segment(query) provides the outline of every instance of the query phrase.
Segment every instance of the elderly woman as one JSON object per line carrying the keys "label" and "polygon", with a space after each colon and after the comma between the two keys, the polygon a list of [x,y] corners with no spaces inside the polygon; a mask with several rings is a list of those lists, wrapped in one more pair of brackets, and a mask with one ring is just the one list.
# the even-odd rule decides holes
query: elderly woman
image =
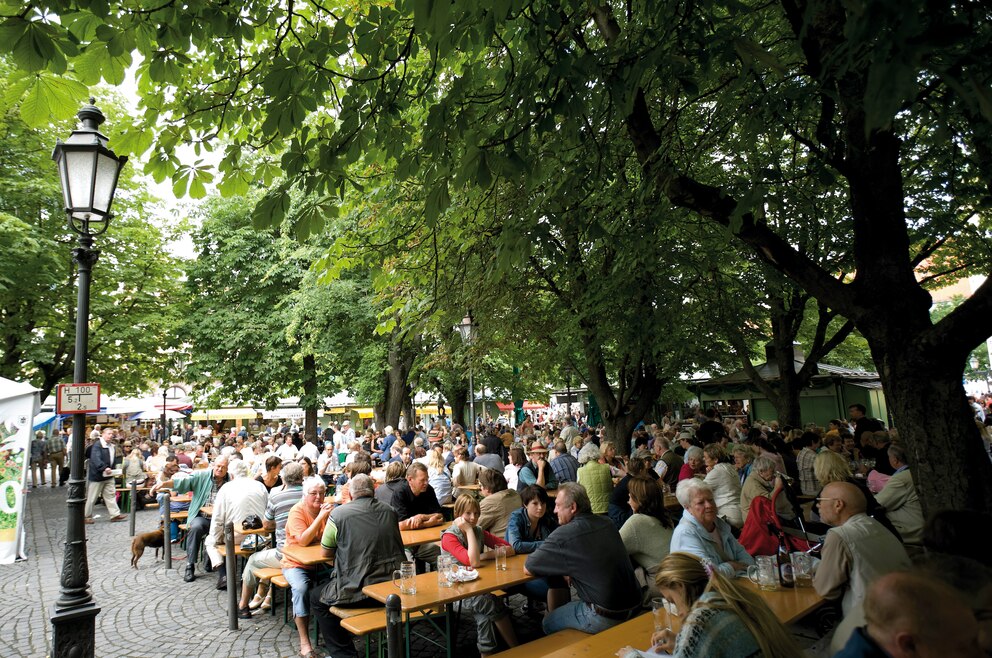
{"label": "elderly woman", "polygon": [[738,474],[739,483],[743,485],[750,473],[755,455],[751,447],[746,445],[740,444],[735,447],[733,451],[733,459],[735,468]]}
{"label": "elderly woman", "polygon": [[704,482],[712,488],[718,516],[734,527],[741,528],[743,524],[743,517],[740,504],[741,500],[741,486],[736,469],[724,461],[725,455],[722,447],[717,442],[706,446],[703,450],[703,459],[705,464],[706,474]]}
{"label": "elderly woman", "polygon": [[698,475],[703,476],[706,471],[703,456],[703,450],[697,446],[690,446],[686,451],[683,464],[680,470],[678,480],[680,482]]}
{"label": "elderly woman", "polygon": [[593,442],[584,446],[580,452],[579,457],[580,466],[577,472],[577,482],[584,487],[589,497],[593,514],[604,514],[608,512],[609,499],[613,488],[613,484],[610,466],[600,461],[601,454],[599,449]]}
{"label": "elderly woman", "polygon": [[682,551],[710,561],[719,572],[728,577],[733,577],[736,572],[754,564],[754,560],[732,534],[730,525],[718,517],[712,490],[704,481],[693,478],[679,482],[676,492],[677,499],[684,509],[681,521],[676,527],[671,540],[671,552]]}
{"label": "elderly woman", "polygon": [[760,496],[771,499],[778,493],[783,492],[776,498],[776,512],[782,519],[791,520],[796,517],[791,502],[783,491],[784,483],[780,475],[776,471],[776,463],[766,455],[762,454],[755,458],[749,475],[742,486],[740,507],[741,507],[743,519],[746,523],[752,500]]}

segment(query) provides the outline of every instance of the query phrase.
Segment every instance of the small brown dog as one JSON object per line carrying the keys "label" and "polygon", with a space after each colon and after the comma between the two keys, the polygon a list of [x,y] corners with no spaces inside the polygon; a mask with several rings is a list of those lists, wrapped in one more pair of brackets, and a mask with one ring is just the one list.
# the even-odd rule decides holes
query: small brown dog
{"label": "small brown dog", "polygon": [[155,557],[158,558],[160,548],[164,547],[164,532],[162,528],[157,529],[157,530],[137,535],[133,538],[131,548],[132,552],[131,565],[137,570],[137,563],[146,548],[151,547],[155,547]]}

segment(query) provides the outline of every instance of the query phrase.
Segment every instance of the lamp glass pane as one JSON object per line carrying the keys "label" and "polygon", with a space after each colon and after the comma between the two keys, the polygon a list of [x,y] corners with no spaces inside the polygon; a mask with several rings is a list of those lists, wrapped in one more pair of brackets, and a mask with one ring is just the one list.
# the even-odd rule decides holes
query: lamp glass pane
{"label": "lamp glass pane", "polygon": [[114,191],[116,186],[119,169],[119,161],[111,155],[106,153],[98,153],[93,205],[94,210],[103,214],[107,213],[113,200]]}
{"label": "lamp glass pane", "polygon": [[74,209],[90,208],[92,204],[92,190],[95,161],[95,154],[90,152],[66,150],[64,154],[68,181],[67,189],[68,207]]}

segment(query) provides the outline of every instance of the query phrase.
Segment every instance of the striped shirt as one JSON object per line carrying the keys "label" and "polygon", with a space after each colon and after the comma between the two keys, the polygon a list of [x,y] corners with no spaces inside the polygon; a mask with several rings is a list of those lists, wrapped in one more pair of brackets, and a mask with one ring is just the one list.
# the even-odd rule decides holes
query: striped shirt
{"label": "striped shirt", "polygon": [[286,540],[286,533],[285,528],[289,513],[293,506],[302,500],[303,494],[302,485],[287,486],[270,492],[264,518],[276,524],[276,548],[282,548]]}

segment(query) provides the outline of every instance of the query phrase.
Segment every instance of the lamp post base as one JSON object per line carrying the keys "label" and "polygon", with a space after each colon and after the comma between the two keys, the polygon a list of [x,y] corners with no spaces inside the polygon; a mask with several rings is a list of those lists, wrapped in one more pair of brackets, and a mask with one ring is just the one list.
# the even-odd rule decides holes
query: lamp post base
{"label": "lamp post base", "polygon": [[64,610],[53,609],[51,620],[53,629],[51,658],[93,658],[95,654],[95,619],[100,610],[94,602],[83,606]]}

